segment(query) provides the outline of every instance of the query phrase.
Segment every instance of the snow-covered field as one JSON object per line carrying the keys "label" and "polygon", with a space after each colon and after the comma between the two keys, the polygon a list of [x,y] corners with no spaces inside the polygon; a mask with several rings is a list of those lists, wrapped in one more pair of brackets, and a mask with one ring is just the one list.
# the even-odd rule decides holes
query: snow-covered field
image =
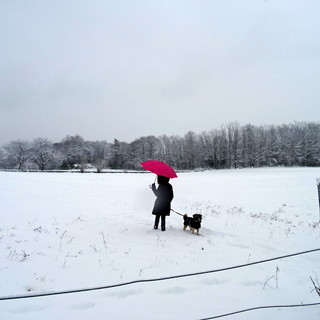
{"label": "snow-covered field", "polygon": [[[148,185],[154,181],[154,174],[118,173],[97,174],[59,173],[20,173],[0,172],[0,297],[105,286],[137,280],[157,278],[204,271],[239,265],[320,247],[319,213],[316,178],[320,178],[320,168],[269,168],[262,169],[227,170],[178,174],[180,178],[171,180],[175,194],[171,208],[183,214],[202,213],[203,219],[200,237],[182,230],[182,217],[174,213],[167,219],[167,231],[153,230],[153,218],[151,211],[155,198]],[[0,301],[0,319],[47,319],[200,319],[254,307],[273,305],[319,303],[320,298],[315,291],[310,278],[320,278],[320,252],[315,252],[238,269],[170,280],[133,284],[111,289],[44,297]],[[320,319],[320,306],[257,310],[227,317],[222,319],[309,319]]]}

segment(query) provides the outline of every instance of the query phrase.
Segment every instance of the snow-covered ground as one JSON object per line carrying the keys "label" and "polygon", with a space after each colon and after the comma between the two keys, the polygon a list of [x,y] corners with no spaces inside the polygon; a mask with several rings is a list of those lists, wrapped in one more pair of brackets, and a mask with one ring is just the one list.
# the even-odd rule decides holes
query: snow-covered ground
{"label": "snow-covered ground", "polygon": [[[182,230],[182,217],[174,213],[167,219],[167,231],[153,230],[153,218],[151,211],[155,197],[148,187],[154,180],[154,174],[118,173],[95,174],[65,173],[20,173],[0,172],[0,297],[104,286],[138,280],[156,278],[212,270],[239,265],[320,247],[319,211],[316,178],[320,178],[320,168],[265,168],[261,169],[227,170],[179,174],[179,178],[171,180],[175,194],[171,208],[183,214],[202,213],[203,219],[200,237]],[[320,253],[316,252],[234,270],[156,282],[138,283],[110,289],[45,297],[0,301],[0,319],[47,319],[200,319],[254,307],[273,305],[319,303],[320,298],[315,291],[310,278],[320,278]],[[236,319],[320,319],[320,306],[283,309],[256,310],[223,318]]]}

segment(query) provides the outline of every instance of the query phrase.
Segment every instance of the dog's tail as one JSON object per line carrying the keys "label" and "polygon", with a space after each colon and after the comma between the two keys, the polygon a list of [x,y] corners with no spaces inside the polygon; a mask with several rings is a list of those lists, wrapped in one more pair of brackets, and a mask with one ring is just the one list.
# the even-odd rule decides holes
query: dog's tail
{"label": "dog's tail", "polygon": [[177,214],[181,216],[185,216],[185,215],[178,212],[172,209],[170,210]]}

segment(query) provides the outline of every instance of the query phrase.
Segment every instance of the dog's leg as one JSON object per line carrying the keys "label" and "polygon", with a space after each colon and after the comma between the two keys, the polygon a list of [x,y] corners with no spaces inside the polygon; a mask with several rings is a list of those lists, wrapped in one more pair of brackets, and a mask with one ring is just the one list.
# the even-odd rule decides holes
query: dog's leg
{"label": "dog's leg", "polygon": [[185,224],[183,227],[184,232],[186,230],[187,226]]}
{"label": "dog's leg", "polygon": [[197,233],[198,237],[199,235],[199,229],[196,229]]}

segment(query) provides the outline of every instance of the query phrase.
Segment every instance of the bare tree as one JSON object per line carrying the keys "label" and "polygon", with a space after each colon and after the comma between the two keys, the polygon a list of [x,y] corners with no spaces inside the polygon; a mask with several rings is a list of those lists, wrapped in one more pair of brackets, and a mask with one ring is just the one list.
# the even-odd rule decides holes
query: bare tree
{"label": "bare tree", "polygon": [[243,166],[246,167],[254,167],[256,164],[256,156],[255,158],[256,150],[256,142],[257,144],[256,135],[256,129],[253,125],[247,124],[241,128],[242,132],[241,134],[242,140],[242,145],[243,147],[242,152],[242,156]]}
{"label": "bare tree", "polygon": [[[190,131],[182,137],[176,135],[156,137],[152,136],[142,137],[130,143],[121,142],[115,138],[113,145],[103,141],[85,141],[80,135],[68,136],[59,143],[52,144],[46,139],[36,139],[31,146],[28,142],[19,140],[13,141],[2,148],[0,167],[5,168],[16,168],[20,170],[26,168],[32,156],[33,162],[42,170],[46,168],[57,168],[63,161],[63,168],[68,169],[78,166],[82,173],[89,162],[96,166],[98,172],[107,165],[112,168],[127,169],[136,169],[140,167],[140,162],[150,159],[163,160],[178,169],[211,168],[219,169],[226,168],[273,166],[279,165],[284,166],[320,166],[320,123],[297,122],[278,126],[271,125],[265,126],[253,126],[249,124],[241,126],[237,123],[230,123],[220,128],[198,134]],[[56,155],[61,154],[61,161]]]}
{"label": "bare tree", "polygon": [[19,171],[24,169],[24,167],[27,162],[30,158],[30,146],[29,142],[20,140],[14,140],[16,141],[12,141],[8,144],[4,145],[3,149],[7,159],[7,165],[12,168],[17,168]]}
{"label": "bare tree", "polygon": [[130,146],[128,143],[124,142],[120,142],[119,140],[115,139],[113,144],[111,146],[111,156],[110,161],[109,163],[111,168],[116,169],[127,168],[131,168],[132,164],[132,162],[129,157],[130,157]]}
{"label": "bare tree", "polygon": [[96,142],[91,142],[90,145],[92,152],[91,158],[91,162],[96,168],[98,173],[101,173],[103,169],[107,167],[109,160],[111,156],[111,146],[105,141],[94,141]]}
{"label": "bare tree", "polygon": [[72,168],[79,168],[82,173],[85,169],[90,157],[91,150],[80,135],[71,136],[67,135],[60,143],[55,145],[56,148],[60,150],[60,151],[64,156],[63,164],[63,168],[71,169]]}
{"label": "bare tree", "polygon": [[43,171],[53,164],[54,160],[54,156],[53,147],[52,143],[47,139],[43,138],[38,138],[33,140],[33,142],[31,146],[31,160],[38,166],[41,171]]}

